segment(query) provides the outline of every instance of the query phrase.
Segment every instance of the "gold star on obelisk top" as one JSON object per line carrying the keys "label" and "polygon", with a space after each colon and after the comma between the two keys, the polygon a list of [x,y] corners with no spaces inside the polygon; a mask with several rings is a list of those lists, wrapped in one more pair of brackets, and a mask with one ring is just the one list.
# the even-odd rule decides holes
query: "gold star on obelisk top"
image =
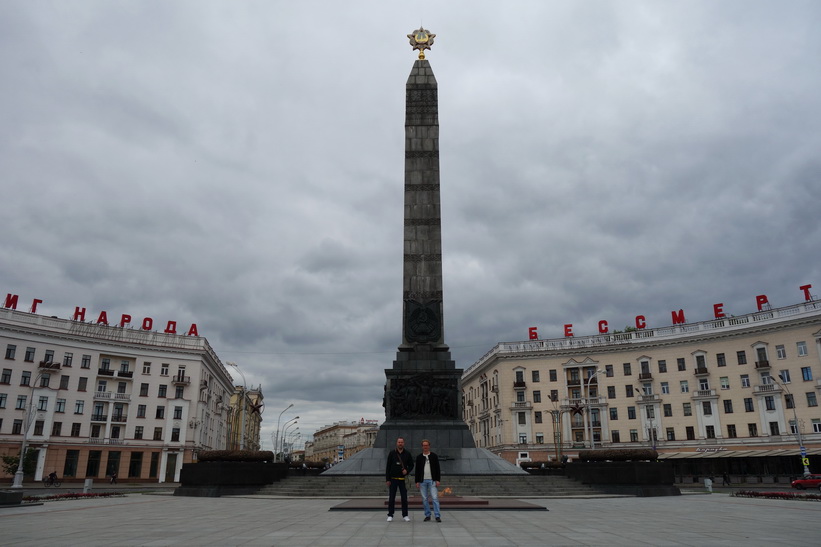
{"label": "gold star on obelisk top", "polygon": [[434,42],[435,34],[430,33],[427,29],[420,27],[420,28],[407,35],[411,46],[413,46],[413,50],[419,50],[419,54],[418,59],[425,60],[424,49],[430,49]]}

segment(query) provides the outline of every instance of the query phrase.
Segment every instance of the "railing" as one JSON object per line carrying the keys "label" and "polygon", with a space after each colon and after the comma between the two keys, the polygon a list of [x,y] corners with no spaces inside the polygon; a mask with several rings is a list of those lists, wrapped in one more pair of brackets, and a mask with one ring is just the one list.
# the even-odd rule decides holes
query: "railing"
{"label": "railing", "polygon": [[515,381],[513,384],[513,388],[516,389],[526,389],[526,382],[522,381]]}
{"label": "railing", "polygon": [[114,370],[110,369],[105,369],[102,368],[98,369],[98,375],[107,376],[114,376]]}
{"label": "railing", "polygon": [[756,361],[755,364],[755,368],[758,369],[766,368],[770,368],[770,365],[768,360],[763,360],[761,361]]}
{"label": "railing", "polygon": [[107,421],[107,415],[105,414],[92,414],[91,419],[91,421],[103,421],[103,422]]}
{"label": "railing", "polygon": [[657,394],[651,394],[649,395],[641,395],[637,396],[637,402],[642,403],[655,403],[660,402],[660,396]]}
{"label": "railing", "polygon": [[532,404],[529,402],[513,402],[511,406],[512,409],[528,409],[532,408]]}
{"label": "railing", "polygon": [[132,378],[133,376],[133,371],[122,371],[122,370],[117,373],[118,378],[119,377],[126,378]]}
{"label": "railing", "polygon": [[172,378],[172,383],[175,385],[189,385],[190,383],[190,376],[178,375],[177,375]]}
{"label": "railing", "polygon": [[112,422],[126,422],[127,420],[127,414],[113,414],[111,418]]}
{"label": "railing", "polygon": [[61,368],[61,364],[59,362],[47,361],[41,361],[38,366],[39,368],[44,369],[58,370]]}
{"label": "railing", "polygon": [[581,383],[579,379],[570,379],[567,381],[567,385],[570,386],[579,386]]}
{"label": "railing", "polygon": [[639,374],[639,380],[651,380],[652,378],[652,373],[650,372],[643,372]]}
{"label": "railing", "polygon": [[88,444],[107,445],[121,445],[125,444],[123,439],[106,438],[98,437],[91,437],[87,440]]}
{"label": "railing", "polygon": [[699,367],[695,369],[694,373],[696,376],[705,375],[709,375],[709,370],[705,367]]}
{"label": "railing", "polygon": [[714,389],[709,389],[705,390],[694,390],[692,396],[695,397],[712,397],[716,396],[716,390]]}
{"label": "railing", "polygon": [[759,393],[779,393],[782,391],[779,385],[773,384],[761,384],[754,387],[754,392]]}

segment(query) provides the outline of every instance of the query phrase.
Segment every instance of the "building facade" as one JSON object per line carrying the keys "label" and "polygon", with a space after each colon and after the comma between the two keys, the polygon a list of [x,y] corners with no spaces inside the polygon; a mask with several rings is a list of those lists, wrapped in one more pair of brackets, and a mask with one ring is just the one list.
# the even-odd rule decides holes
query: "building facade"
{"label": "building facade", "polygon": [[177,482],[182,464],[195,461],[198,450],[226,449],[229,400],[233,390],[233,380],[205,338],[133,329],[50,317],[4,308],[0,310],[0,349],[4,350],[0,378],[0,454],[19,456],[23,439],[37,454],[35,481],[54,471],[65,480],[102,479],[115,473],[131,482]]}
{"label": "building facade", "polygon": [[305,442],[305,459],[317,462],[338,463],[364,449],[373,447],[378,431],[378,422],[374,420],[362,420],[358,422],[354,421],[348,422],[338,422],[321,428],[313,434],[313,441]]}
{"label": "building facade", "polygon": [[243,386],[234,386],[230,401],[228,425],[228,449],[235,450],[243,449],[248,450],[261,450],[260,430],[261,431],[262,414],[264,407],[262,390],[261,386],[247,389]]}
{"label": "building facade", "polygon": [[[795,473],[802,469],[797,438],[799,433],[809,460],[821,462],[821,332],[821,302],[808,301],[801,304],[744,315],[654,329],[637,329],[630,332],[499,344],[463,374],[464,415],[478,446],[487,448],[513,462],[520,460],[546,461],[573,454],[583,447],[655,447],[665,459],[783,457],[772,473]],[[750,459],[733,462],[727,471],[743,475]]]}

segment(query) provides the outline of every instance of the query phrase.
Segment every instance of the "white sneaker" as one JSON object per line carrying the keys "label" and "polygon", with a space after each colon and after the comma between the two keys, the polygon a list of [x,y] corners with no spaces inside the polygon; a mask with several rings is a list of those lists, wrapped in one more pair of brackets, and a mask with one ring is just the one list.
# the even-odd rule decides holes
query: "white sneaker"
{"label": "white sneaker", "polygon": [[392,516],[388,516],[387,518],[387,522],[391,522],[393,519],[393,517]]}
{"label": "white sneaker", "polygon": [[411,520],[409,516],[405,516],[404,518],[403,516],[403,520],[406,522],[410,522]]}

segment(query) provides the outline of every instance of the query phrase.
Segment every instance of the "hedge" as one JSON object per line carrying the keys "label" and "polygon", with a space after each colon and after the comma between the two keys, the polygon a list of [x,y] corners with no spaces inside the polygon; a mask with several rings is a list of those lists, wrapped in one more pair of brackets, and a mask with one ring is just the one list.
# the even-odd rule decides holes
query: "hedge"
{"label": "hedge", "polygon": [[578,460],[590,462],[613,461],[656,461],[658,458],[658,451],[651,449],[594,449],[590,450],[579,450]]}
{"label": "hedge", "polygon": [[213,450],[211,451],[202,451],[198,453],[198,461],[202,462],[215,461],[255,462],[266,461],[274,461],[274,453],[270,451],[234,450]]}

